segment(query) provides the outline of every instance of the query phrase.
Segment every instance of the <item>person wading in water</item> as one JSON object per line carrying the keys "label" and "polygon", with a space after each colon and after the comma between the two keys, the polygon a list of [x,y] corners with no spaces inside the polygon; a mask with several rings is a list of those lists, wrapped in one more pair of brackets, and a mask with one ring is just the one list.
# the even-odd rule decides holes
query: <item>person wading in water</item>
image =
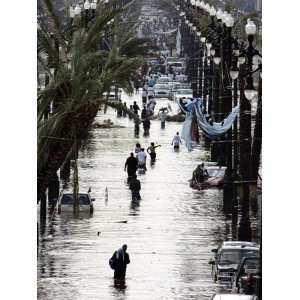
{"label": "person wading in water", "polygon": [[137,158],[135,157],[134,156],[133,152],[131,152],[129,157],[127,159],[125,163],[124,172],[127,169],[128,178],[127,181],[129,183],[133,175],[137,174],[136,173],[138,162]]}
{"label": "person wading in water", "polygon": [[151,145],[147,148],[147,152],[150,156],[151,160],[151,164],[155,164],[154,163],[156,159],[156,154],[155,149],[159,147],[161,147],[161,145],[157,145],[155,146],[154,142],[151,142]]}
{"label": "person wading in water", "polygon": [[117,280],[125,280],[126,275],[126,271],[127,265],[128,264],[130,263],[129,254],[125,251],[127,250],[127,246],[125,243],[119,250],[115,251],[112,257],[110,258],[109,263],[110,267],[114,270],[114,279]]}
{"label": "person wading in water", "polygon": [[143,170],[147,171],[146,164],[146,160],[147,156],[144,150],[144,148],[141,148],[141,151],[138,152],[136,156],[138,160],[138,168],[145,169]]}
{"label": "person wading in water", "polygon": [[131,181],[130,180],[130,185],[129,187],[132,193],[132,201],[137,201],[141,200],[140,192],[141,188],[141,185],[139,180],[138,180],[136,175],[133,175]]}
{"label": "person wading in water", "polygon": [[179,150],[179,145],[182,144],[179,134],[179,132],[177,132],[172,141],[171,145],[174,145],[174,150]]}

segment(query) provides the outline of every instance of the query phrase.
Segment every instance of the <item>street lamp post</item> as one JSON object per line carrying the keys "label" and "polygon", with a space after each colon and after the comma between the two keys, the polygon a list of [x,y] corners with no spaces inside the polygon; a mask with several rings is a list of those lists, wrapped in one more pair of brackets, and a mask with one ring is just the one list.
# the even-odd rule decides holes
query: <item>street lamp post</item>
{"label": "street lamp post", "polygon": [[[231,33],[234,20],[230,14],[224,12],[222,18],[224,25],[224,32],[223,55],[222,65],[223,69],[223,93],[222,97],[223,105],[222,114],[223,112],[222,119],[228,115],[232,110],[232,96],[231,81],[229,75],[232,62],[232,45],[233,39]],[[222,163],[226,163],[226,175],[227,181],[224,187],[224,206],[229,207],[229,203],[231,203],[233,194],[232,175],[232,130],[230,129],[225,136],[226,143],[224,143],[223,151],[220,152],[221,160]],[[221,153],[225,153],[224,157]]]}
{"label": "street lamp post", "polygon": [[[239,50],[236,44],[236,48],[233,51],[233,56],[232,67],[230,71],[230,76],[232,80],[233,96],[233,106],[236,107],[238,103],[238,76],[239,78],[238,61]],[[237,176],[238,158],[238,146],[237,142],[238,138],[238,123],[237,118],[234,122],[233,127],[233,140],[234,138],[233,147],[233,172],[234,172],[233,176],[236,180]]]}
{"label": "street lamp post", "polygon": [[254,55],[258,55],[258,51],[254,49],[253,45],[254,36],[256,32],[256,25],[249,18],[245,29],[248,39],[248,47],[245,53],[246,55],[247,68],[244,67],[247,75],[246,82],[246,86],[244,89],[244,79],[240,80],[241,85],[240,94],[240,109],[241,113],[240,122],[240,137],[241,141],[240,148],[240,173],[244,182],[242,185],[242,214],[238,230],[238,234],[239,240],[250,240],[251,242],[252,234],[251,225],[249,215],[250,193],[249,181],[251,178],[250,168],[251,160],[251,105],[250,101],[256,96],[256,92],[253,86],[252,68]]}

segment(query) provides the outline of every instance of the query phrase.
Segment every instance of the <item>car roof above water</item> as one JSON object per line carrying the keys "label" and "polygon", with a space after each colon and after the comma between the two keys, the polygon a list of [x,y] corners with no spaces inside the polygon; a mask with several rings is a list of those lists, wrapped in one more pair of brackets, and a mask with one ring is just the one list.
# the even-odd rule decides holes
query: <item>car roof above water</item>
{"label": "car roof above water", "polygon": [[257,298],[257,297],[252,295],[234,294],[217,294],[212,297],[212,300],[256,300]]}
{"label": "car roof above water", "polygon": [[234,241],[233,241],[224,241],[221,247],[223,249],[240,249],[255,250],[259,249],[259,245],[253,242]]}

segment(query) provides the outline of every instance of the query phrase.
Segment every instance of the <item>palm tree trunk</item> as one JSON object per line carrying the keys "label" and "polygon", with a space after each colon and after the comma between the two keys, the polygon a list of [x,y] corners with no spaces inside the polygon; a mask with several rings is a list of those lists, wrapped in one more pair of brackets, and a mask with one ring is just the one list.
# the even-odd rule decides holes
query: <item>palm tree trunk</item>
{"label": "palm tree trunk", "polygon": [[80,146],[80,139],[86,132],[96,116],[98,110],[98,106],[94,104],[90,104],[83,107],[78,111],[73,113],[70,113],[65,119],[64,125],[58,140],[52,143],[49,151],[49,155],[46,163],[41,167],[38,166],[38,173],[39,195],[39,199],[41,199],[41,195],[45,193],[50,181],[53,174],[55,174],[65,161],[67,155],[71,149],[74,144],[74,137],[72,134],[74,126],[75,121],[78,129],[76,133],[76,137],[78,141],[78,149]]}

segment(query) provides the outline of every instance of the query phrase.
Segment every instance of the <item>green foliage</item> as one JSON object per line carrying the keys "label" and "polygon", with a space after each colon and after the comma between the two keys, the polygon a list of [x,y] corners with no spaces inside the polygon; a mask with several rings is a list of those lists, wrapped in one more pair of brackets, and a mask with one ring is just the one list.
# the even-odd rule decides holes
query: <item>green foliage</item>
{"label": "green foliage", "polygon": [[[103,94],[109,91],[113,85],[122,88],[129,93],[133,91],[132,82],[138,78],[140,69],[145,61],[141,58],[151,48],[148,40],[134,38],[134,30],[121,40],[111,39],[112,50],[108,51],[98,50],[99,41],[112,29],[108,22],[115,17],[115,27],[110,33],[116,34],[123,25],[118,26],[118,17],[123,11],[97,8],[95,19],[86,27],[78,19],[63,26],[56,16],[50,1],[44,0],[43,4],[47,13],[47,22],[38,29],[38,38],[37,53],[40,69],[51,77],[50,84],[42,91],[38,93],[37,103],[38,137],[38,169],[39,177],[45,177],[57,171],[74,146],[75,139],[80,146],[80,140],[91,124],[102,104],[114,107],[114,104],[107,101]],[[55,110],[47,119],[43,117],[52,101]],[[53,62],[55,71],[54,75],[50,72],[49,60]],[[58,41],[60,48],[59,53],[55,47],[53,41]]]}

